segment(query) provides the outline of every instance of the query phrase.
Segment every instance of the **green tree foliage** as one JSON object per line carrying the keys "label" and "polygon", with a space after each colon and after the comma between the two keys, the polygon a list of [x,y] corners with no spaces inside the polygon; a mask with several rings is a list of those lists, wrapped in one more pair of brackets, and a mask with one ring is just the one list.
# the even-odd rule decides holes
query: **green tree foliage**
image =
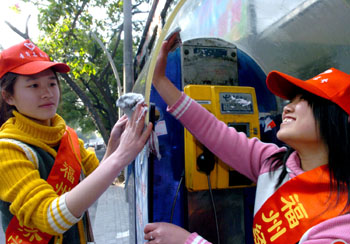
{"label": "green tree foliage", "polygon": [[[72,127],[80,127],[83,132],[89,132],[97,128],[106,142],[108,138],[109,132],[118,118],[118,112],[115,102],[119,96],[118,92],[117,83],[106,55],[103,50],[92,36],[92,32],[104,43],[112,57],[119,73],[120,80],[122,80],[123,60],[123,44],[120,37],[123,29],[123,1],[109,0],[22,0],[26,2],[30,2],[37,6],[39,11],[39,29],[42,33],[36,44],[45,51],[56,61],[67,63],[71,68],[71,72],[67,75],[63,75],[62,90],[62,103],[58,111]],[[144,23],[140,21],[133,21],[134,38],[134,47],[139,40],[136,34],[141,32]],[[141,13],[138,9],[140,4],[150,2],[145,0],[134,0],[133,15]]]}

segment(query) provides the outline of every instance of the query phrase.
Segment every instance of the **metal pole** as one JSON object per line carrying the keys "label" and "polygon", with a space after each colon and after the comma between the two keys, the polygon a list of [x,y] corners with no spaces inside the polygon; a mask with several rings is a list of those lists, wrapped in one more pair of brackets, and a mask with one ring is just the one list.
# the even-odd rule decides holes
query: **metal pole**
{"label": "metal pole", "polygon": [[133,56],[132,47],[133,43],[132,38],[132,5],[131,0],[125,0],[124,3],[124,40],[124,70],[123,74],[124,80],[124,93],[131,92],[134,83],[133,62]]}

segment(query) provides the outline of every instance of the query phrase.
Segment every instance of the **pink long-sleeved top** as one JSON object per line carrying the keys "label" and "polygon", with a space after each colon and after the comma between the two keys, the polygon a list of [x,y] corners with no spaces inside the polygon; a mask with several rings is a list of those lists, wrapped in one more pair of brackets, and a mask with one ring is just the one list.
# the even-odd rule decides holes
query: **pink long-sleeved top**
{"label": "pink long-sleeved top", "polygon": [[[265,143],[256,138],[247,138],[243,132],[238,133],[234,128],[229,127],[223,122],[218,119],[199,104],[183,93],[177,102],[173,106],[168,107],[168,111],[177,119],[202,143],[225,163],[258,184],[257,185],[256,196],[254,208],[254,215],[264,203],[275,191],[275,187],[282,168],[276,170],[274,173],[270,174],[270,167],[271,161],[267,160],[272,154],[287,150],[283,147],[281,148],[274,144],[270,143]],[[346,214],[329,219],[314,226],[304,233],[299,244],[328,244],[343,243],[350,244],[350,214]],[[293,152],[288,159],[286,163],[288,173],[284,182],[304,172],[301,166],[300,160],[297,153]],[[210,243],[196,233],[192,233],[184,244],[207,244]]]}

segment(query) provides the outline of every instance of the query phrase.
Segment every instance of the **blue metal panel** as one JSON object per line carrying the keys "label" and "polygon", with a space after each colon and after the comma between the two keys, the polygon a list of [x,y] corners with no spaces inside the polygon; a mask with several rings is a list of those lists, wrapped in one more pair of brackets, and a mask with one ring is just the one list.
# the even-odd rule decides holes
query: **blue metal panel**
{"label": "blue metal panel", "polygon": [[[149,220],[154,222],[159,221],[171,222],[170,221],[171,212],[176,193],[176,191],[184,169],[184,147],[183,126],[166,111],[167,106],[154,88],[152,86],[150,98],[150,102],[155,104],[157,109],[160,111],[160,117],[157,122],[165,122],[167,130],[167,134],[158,136],[160,151],[162,157],[160,160],[154,159],[153,174],[153,196],[151,196],[153,206],[151,215],[154,218]],[[181,59],[180,48],[169,54],[166,71],[167,77],[174,83],[176,87],[182,90],[181,79]],[[182,185],[177,198],[173,218],[173,223],[184,227],[184,219],[186,211],[184,201],[184,187]]]}

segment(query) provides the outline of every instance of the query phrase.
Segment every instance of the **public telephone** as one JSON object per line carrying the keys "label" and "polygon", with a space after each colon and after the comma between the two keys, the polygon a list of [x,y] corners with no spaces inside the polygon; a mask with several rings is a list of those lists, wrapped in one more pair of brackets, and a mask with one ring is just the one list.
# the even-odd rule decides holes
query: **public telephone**
{"label": "public telephone", "polygon": [[[253,87],[231,86],[192,85],[188,85],[184,87],[184,92],[199,103],[210,112],[216,116],[220,120],[224,122],[229,126],[234,127],[237,131],[246,133],[247,137],[260,137],[259,118],[255,89]],[[199,170],[197,163],[198,157],[202,154],[205,149],[202,144],[193,137],[190,132],[185,129],[184,137],[185,143],[185,170],[186,186],[189,191],[208,190],[208,182],[207,175]],[[247,178],[225,164],[216,157],[214,167],[210,174],[210,178],[212,189],[238,188],[241,187],[251,186],[252,182]]]}

